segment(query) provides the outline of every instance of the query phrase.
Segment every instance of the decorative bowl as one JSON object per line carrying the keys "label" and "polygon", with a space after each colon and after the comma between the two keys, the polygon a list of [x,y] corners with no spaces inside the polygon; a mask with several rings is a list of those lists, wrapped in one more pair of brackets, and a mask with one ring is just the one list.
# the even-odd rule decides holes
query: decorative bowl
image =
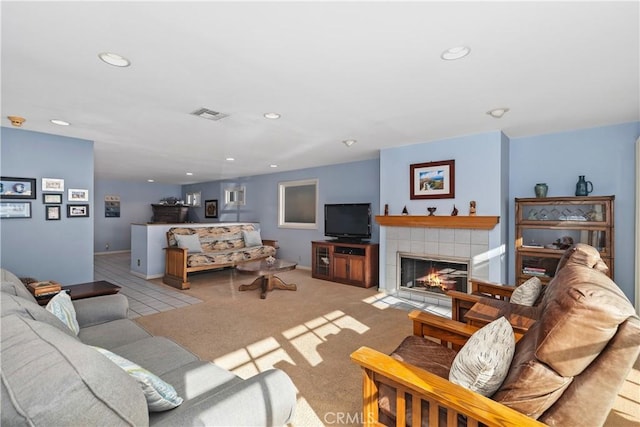
{"label": "decorative bowl", "polygon": [[266,258],[265,261],[269,266],[273,265],[276,261],[276,258],[272,257],[274,256],[270,256]]}

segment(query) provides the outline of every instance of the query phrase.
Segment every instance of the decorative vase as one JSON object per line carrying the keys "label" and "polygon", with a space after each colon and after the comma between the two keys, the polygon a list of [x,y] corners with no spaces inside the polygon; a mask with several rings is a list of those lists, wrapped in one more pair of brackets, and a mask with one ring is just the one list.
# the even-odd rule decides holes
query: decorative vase
{"label": "decorative vase", "polygon": [[548,187],[546,183],[537,183],[534,188],[536,198],[545,198],[547,195]]}
{"label": "decorative vase", "polygon": [[427,210],[429,213],[428,217],[429,216],[434,216],[434,214],[437,208],[435,207],[428,207]]}
{"label": "decorative vase", "polygon": [[593,191],[593,186],[591,181],[586,181],[584,175],[580,175],[577,183],[576,184],[576,190],[575,195],[578,196],[586,196]]}

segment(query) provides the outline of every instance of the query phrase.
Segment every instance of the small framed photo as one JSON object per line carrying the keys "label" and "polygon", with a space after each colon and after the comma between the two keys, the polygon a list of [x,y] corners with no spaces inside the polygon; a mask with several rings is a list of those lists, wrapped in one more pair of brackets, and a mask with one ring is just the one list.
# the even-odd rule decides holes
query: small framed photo
{"label": "small framed photo", "polygon": [[36,199],[36,179],[34,178],[0,177],[0,199]]}
{"label": "small framed photo", "polygon": [[31,202],[0,202],[0,218],[6,219],[13,218],[31,218]]}
{"label": "small framed photo", "polygon": [[46,204],[62,204],[62,194],[43,194],[43,203]]}
{"label": "small framed photo", "polygon": [[68,201],[73,202],[89,201],[89,190],[85,189],[69,189],[68,192]]}
{"label": "small framed photo", "polygon": [[449,160],[445,161],[441,161],[417,164],[410,165],[410,199],[446,199],[455,197],[455,160]]}
{"label": "small framed photo", "polygon": [[89,205],[87,204],[71,204],[67,205],[67,217],[73,218],[76,217],[89,217]]}
{"label": "small framed photo", "polygon": [[218,218],[218,201],[219,200],[216,199],[212,200],[206,200],[205,203],[205,217],[208,218]]}
{"label": "small framed photo", "polygon": [[42,192],[64,192],[64,179],[46,178],[42,178]]}
{"label": "small framed photo", "polygon": [[61,206],[45,206],[46,211],[46,220],[60,220],[61,218]]}

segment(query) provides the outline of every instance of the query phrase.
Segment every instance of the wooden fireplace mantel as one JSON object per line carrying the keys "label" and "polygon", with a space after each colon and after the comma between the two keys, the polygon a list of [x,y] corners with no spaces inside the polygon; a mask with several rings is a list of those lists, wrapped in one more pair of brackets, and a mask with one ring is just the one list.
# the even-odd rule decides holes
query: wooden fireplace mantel
{"label": "wooden fireplace mantel", "polygon": [[379,215],[374,217],[380,226],[413,227],[439,228],[468,229],[475,229],[492,230],[499,222],[500,216],[445,216],[413,215]]}

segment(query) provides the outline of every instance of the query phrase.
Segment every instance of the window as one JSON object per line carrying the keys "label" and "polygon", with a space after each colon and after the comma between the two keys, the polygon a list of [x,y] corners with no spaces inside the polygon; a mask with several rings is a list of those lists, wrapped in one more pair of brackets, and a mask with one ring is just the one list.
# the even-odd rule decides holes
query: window
{"label": "window", "polygon": [[305,180],[285,182],[279,184],[279,199],[278,226],[282,228],[317,229],[317,195],[318,179]]}

